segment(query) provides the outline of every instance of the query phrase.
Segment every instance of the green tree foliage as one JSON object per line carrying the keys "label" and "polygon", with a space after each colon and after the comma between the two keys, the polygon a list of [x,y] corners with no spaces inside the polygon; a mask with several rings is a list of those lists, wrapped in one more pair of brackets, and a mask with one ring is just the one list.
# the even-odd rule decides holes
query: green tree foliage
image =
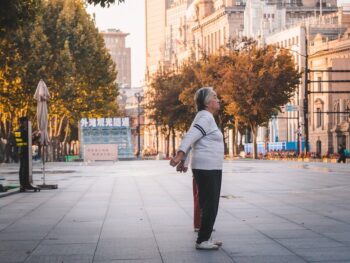
{"label": "green tree foliage", "polygon": [[257,144],[256,139],[258,126],[265,125],[276,111],[280,111],[280,107],[288,103],[299,83],[300,75],[297,71],[291,56],[287,51],[278,52],[274,47],[270,46],[260,48],[255,44],[251,44],[250,47],[238,52],[234,51],[230,53],[231,62],[220,70],[223,77],[223,83],[224,87],[223,98],[227,105],[226,109],[231,114],[238,118],[241,122],[246,123],[250,127],[253,134],[253,157],[257,158]]}
{"label": "green tree foliage", "polygon": [[[87,15],[82,2],[69,0],[53,0],[48,3],[43,19],[45,22],[44,26],[44,31],[52,48],[51,49],[52,58],[49,63],[52,72],[49,82],[52,91],[53,101],[58,101],[61,99],[65,106],[67,111],[71,113],[74,120],[84,117],[113,116],[117,114],[115,99],[117,95],[117,89],[115,81],[116,76],[115,67],[106,49],[102,38],[95,27],[90,17]],[[56,107],[53,107],[53,112],[60,111],[62,103],[57,103]]]}
{"label": "green tree foliage", "polygon": [[78,0],[51,0],[44,3],[42,14],[36,17],[35,23],[23,25],[7,34],[6,37],[0,39],[0,117],[8,120],[10,115],[16,117],[27,114],[33,120],[36,109],[36,103],[33,98],[36,87],[41,78],[47,83],[51,97],[49,101],[50,132],[51,138],[67,138],[68,124],[76,125],[78,120],[83,117],[98,117],[103,116],[110,117],[118,115],[118,108],[116,102],[118,91],[115,80],[116,76],[115,66],[106,49],[102,38],[99,34],[90,16],[86,13],[83,2]]}
{"label": "green tree foliage", "polygon": [[2,38],[9,32],[16,30],[20,27],[24,25],[30,24],[34,22],[37,14],[39,12],[41,5],[42,0],[0,0],[0,38]]}

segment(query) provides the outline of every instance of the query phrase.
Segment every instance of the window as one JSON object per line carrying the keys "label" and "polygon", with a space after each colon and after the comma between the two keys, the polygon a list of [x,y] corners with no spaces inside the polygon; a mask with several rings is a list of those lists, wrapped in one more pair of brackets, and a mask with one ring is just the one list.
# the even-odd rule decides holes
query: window
{"label": "window", "polygon": [[320,91],[318,92],[322,91],[322,82],[319,82],[323,79],[321,77],[317,77],[317,82],[318,80],[317,85],[317,91]]}
{"label": "window", "polygon": [[322,142],[319,140],[317,140],[316,145],[316,152],[319,158],[320,156],[321,158],[322,148]]}
{"label": "window", "polygon": [[321,108],[317,108],[316,113],[317,111],[316,116],[317,114],[316,119],[316,127],[319,128],[322,126],[322,117]]}
{"label": "window", "polygon": [[338,124],[339,124],[341,120],[339,119],[341,119],[340,116],[340,105],[339,101],[336,105],[335,109],[336,113],[335,112],[336,119],[335,123]]}

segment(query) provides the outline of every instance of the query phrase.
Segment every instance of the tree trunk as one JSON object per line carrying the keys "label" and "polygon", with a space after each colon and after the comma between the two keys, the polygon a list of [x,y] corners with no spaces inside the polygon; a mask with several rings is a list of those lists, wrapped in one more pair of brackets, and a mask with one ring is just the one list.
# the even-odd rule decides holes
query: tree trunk
{"label": "tree trunk", "polygon": [[257,151],[257,125],[253,124],[250,124],[253,136],[253,148],[252,146],[253,153],[253,159],[257,159],[258,156]]}
{"label": "tree trunk", "polygon": [[172,156],[175,156],[176,152],[176,148],[175,141],[176,137],[175,130],[174,128],[170,129],[172,130],[172,147],[173,145],[172,152]]}
{"label": "tree trunk", "polygon": [[[240,132],[240,137],[239,150],[240,152],[242,150],[243,142],[243,136]],[[244,148],[243,149],[244,151]]]}
{"label": "tree trunk", "polygon": [[233,155],[236,156],[238,155],[237,147],[238,135],[238,120],[235,120],[234,127],[233,136],[232,140],[233,138]]}
{"label": "tree trunk", "polygon": [[166,135],[166,157],[169,158],[170,150],[170,136],[171,130],[169,129]]}
{"label": "tree trunk", "polygon": [[159,126],[160,125],[156,124],[156,152],[158,156],[159,150]]}

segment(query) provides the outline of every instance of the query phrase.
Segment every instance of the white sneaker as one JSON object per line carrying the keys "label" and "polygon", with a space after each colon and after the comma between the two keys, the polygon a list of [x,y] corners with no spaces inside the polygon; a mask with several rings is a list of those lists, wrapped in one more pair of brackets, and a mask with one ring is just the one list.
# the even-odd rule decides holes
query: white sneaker
{"label": "white sneaker", "polygon": [[197,248],[195,249],[208,250],[216,250],[220,247],[219,246],[210,241],[204,241],[198,244],[197,242],[195,246]]}
{"label": "white sneaker", "polygon": [[211,242],[216,245],[218,246],[222,246],[223,242],[218,240],[212,240]]}

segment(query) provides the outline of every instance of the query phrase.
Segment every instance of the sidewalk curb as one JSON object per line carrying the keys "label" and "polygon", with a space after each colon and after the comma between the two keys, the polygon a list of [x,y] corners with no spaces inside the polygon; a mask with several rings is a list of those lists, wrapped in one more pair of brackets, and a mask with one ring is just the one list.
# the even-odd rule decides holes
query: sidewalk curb
{"label": "sidewalk curb", "polygon": [[0,198],[15,194],[20,192],[19,188],[14,188],[16,189],[11,189],[5,192],[1,193],[0,194]]}

